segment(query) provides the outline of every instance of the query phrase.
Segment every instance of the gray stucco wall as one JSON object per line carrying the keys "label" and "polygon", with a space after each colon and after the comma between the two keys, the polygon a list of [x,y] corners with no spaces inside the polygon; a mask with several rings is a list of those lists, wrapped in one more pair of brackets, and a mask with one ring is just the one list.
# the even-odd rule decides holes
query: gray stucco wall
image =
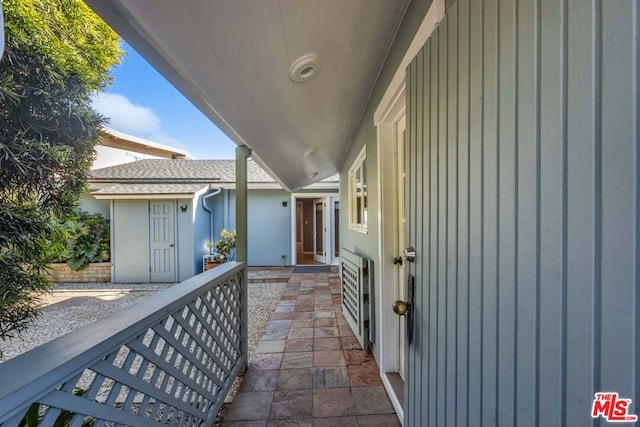
{"label": "gray stucco wall", "polygon": [[[194,267],[192,260],[194,259],[194,241],[192,213],[194,199],[177,199],[176,211],[177,221],[176,220],[177,228],[175,238],[177,264],[178,270],[178,281],[183,281],[193,276],[197,271]],[[182,212],[180,205],[187,205],[187,212]]]}
{"label": "gray stucco wall", "polygon": [[[150,256],[149,251],[149,199],[142,200],[113,200],[112,233],[112,257],[114,268],[113,281],[117,283],[137,283],[149,281]],[[176,264],[176,281],[182,281],[187,279],[198,272],[194,267],[194,247],[192,214],[193,206],[193,199],[173,199],[175,220],[174,224],[176,228],[174,232]],[[183,213],[180,209],[180,205],[187,205],[187,211]]]}
{"label": "gray stucco wall", "polygon": [[99,213],[105,218],[110,218],[110,207],[111,201],[106,199],[95,199],[91,194],[83,193],[80,198],[80,208],[84,211],[91,213]]}
{"label": "gray stucco wall", "polygon": [[598,1],[460,0],[449,8],[447,15],[409,68],[407,93],[409,238],[419,255],[409,271],[416,276],[415,335],[408,354],[407,425],[499,425],[580,426],[601,424],[590,417],[594,392],[616,392],[632,401],[631,413],[638,413],[640,398],[640,203],[639,116],[640,98],[638,32],[640,16],[635,0]]}
{"label": "gray stucco wall", "polygon": [[[292,258],[291,247],[293,237],[291,233],[292,216],[295,212],[295,206],[291,201],[291,193],[280,189],[249,189],[248,194],[248,213],[249,241],[248,262],[250,266],[274,266],[291,265]],[[225,189],[218,195],[208,199],[208,205],[213,211],[213,241],[219,240],[221,229],[235,230],[235,191]],[[207,253],[206,244],[209,240],[209,213],[202,209],[202,195],[195,203],[195,218],[193,226],[194,237],[193,246],[195,273],[202,272],[202,255]],[[337,193],[337,189],[329,191],[306,190],[300,194]],[[282,206],[283,202],[287,202],[287,206]],[[312,222],[308,227],[312,228]]]}
{"label": "gray stucco wall", "polygon": [[[248,190],[248,230],[249,234],[248,245],[248,265],[253,266],[274,266],[291,265],[291,246],[292,242],[291,227],[291,216],[295,208],[291,206],[291,194],[283,190],[277,190]],[[230,210],[229,214],[230,228],[235,230],[235,192],[231,190],[230,199]],[[287,207],[282,206],[283,201],[287,201]]]}
{"label": "gray stucco wall", "polygon": [[112,260],[114,267],[113,281],[117,283],[140,283],[149,281],[149,206],[147,200],[113,200],[113,208],[111,241],[112,249]]}

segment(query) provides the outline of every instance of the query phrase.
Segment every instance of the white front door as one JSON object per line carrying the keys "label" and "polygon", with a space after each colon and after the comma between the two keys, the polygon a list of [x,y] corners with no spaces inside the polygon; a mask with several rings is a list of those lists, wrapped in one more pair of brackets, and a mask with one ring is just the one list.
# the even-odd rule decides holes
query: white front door
{"label": "white front door", "polygon": [[150,282],[175,282],[175,220],[174,215],[175,209],[175,205],[174,201],[166,200],[151,201],[149,206],[150,214]]}
{"label": "white front door", "polygon": [[[396,289],[397,291],[396,299],[406,301],[407,297],[406,293],[405,262],[402,258],[402,254],[405,247],[405,225],[406,221],[405,210],[405,180],[406,178],[404,156],[404,147],[406,131],[405,117],[403,117],[397,122],[396,133],[396,146],[395,153],[396,175],[396,204],[395,208],[396,214],[395,218],[397,239],[395,243],[397,257],[395,263],[397,271]],[[406,316],[397,316],[397,341],[399,354],[398,355],[398,372],[403,381],[405,378],[405,370],[406,320]]]}
{"label": "white front door", "polygon": [[326,199],[314,199],[314,216],[313,214],[314,223],[313,233],[314,237],[314,250],[313,259],[318,262],[326,263],[326,228],[325,220],[326,208]]}

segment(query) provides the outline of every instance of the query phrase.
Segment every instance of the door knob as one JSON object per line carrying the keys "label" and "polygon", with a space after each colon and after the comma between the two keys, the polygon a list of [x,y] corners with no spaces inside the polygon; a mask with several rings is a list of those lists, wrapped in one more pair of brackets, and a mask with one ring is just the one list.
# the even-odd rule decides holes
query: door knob
{"label": "door knob", "polygon": [[397,265],[401,265],[403,264],[402,257],[398,256],[400,257],[394,257],[393,260],[393,264]]}
{"label": "door knob", "polygon": [[393,310],[397,315],[402,316],[406,315],[407,313],[410,309],[410,304],[407,303],[401,300],[398,300],[393,303]]}
{"label": "door knob", "polygon": [[169,247],[174,247],[174,244],[170,244]]}

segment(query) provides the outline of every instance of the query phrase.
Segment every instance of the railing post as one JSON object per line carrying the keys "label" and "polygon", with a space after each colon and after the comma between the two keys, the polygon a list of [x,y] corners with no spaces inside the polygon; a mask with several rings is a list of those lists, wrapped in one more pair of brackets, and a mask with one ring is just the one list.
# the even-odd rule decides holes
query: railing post
{"label": "railing post", "polygon": [[242,323],[242,350],[245,356],[245,363],[240,368],[241,374],[246,371],[248,359],[248,319],[247,270],[246,265],[248,257],[248,216],[247,205],[248,201],[247,194],[247,159],[251,154],[251,150],[246,146],[238,146],[236,149],[236,183],[235,187],[236,193],[236,260],[245,263],[245,267],[243,275],[241,295],[242,313],[241,321]]}

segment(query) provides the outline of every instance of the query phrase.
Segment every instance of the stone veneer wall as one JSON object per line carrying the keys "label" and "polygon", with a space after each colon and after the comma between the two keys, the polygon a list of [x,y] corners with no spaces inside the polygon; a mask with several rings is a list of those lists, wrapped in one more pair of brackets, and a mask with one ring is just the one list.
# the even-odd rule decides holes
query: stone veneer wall
{"label": "stone veneer wall", "polygon": [[48,264],[48,274],[44,273],[52,282],[57,283],[104,283],[111,282],[111,262],[105,262],[103,263],[93,263],[79,271],[74,271],[65,263]]}

